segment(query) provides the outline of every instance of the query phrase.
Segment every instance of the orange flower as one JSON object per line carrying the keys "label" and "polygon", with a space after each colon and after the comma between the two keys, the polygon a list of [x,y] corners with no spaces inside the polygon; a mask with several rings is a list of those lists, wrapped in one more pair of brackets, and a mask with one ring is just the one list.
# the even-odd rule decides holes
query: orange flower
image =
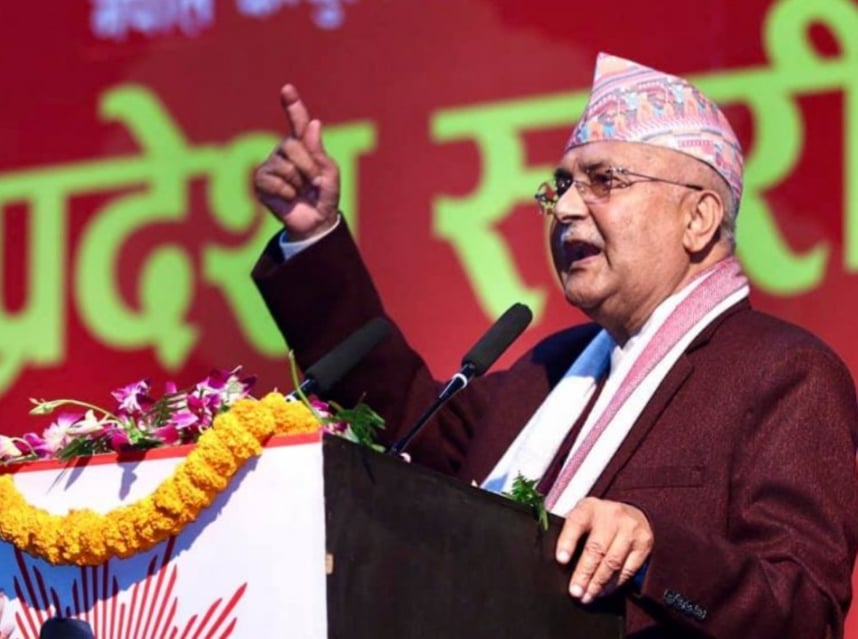
{"label": "orange flower", "polygon": [[305,404],[295,401],[287,401],[281,393],[268,393],[261,401],[273,414],[276,423],[275,432],[281,434],[312,432],[319,430],[321,426],[317,418]]}
{"label": "orange flower", "polygon": [[247,399],[237,402],[230,411],[217,417],[213,426],[200,436],[196,447],[156,489],[152,494],[102,515],[89,509],[73,510],[63,516],[53,515],[28,503],[15,486],[12,475],[0,476],[0,538],[31,554],[54,564],[98,565],[115,556],[126,557],[148,550],[172,536],[177,535],[206,508],[227,485],[238,469],[248,458],[261,454],[263,443],[275,432],[313,432],[321,427],[315,417],[302,403],[285,401],[282,395],[271,393],[261,401]]}

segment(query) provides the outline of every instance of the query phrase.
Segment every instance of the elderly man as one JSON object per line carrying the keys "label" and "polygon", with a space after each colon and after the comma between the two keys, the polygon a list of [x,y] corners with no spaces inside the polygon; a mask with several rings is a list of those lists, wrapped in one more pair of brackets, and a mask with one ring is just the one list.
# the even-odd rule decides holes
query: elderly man
{"label": "elderly man", "polygon": [[[419,437],[412,450],[417,461],[496,490],[506,488],[517,474],[539,479],[551,510],[567,518],[557,545],[557,560],[568,564],[580,541],[584,549],[573,567],[568,592],[585,603],[619,589],[628,596],[628,631],[634,637],[796,638],[841,636],[858,536],[858,485],[854,474],[858,415],[853,381],[841,361],[811,334],[750,308],[747,283],[733,254],[735,221],[742,189],[742,156],[736,137],[719,108],[686,81],[604,53],[599,56],[591,97],[550,183],[541,185],[536,200],[551,219],[551,253],[567,299],[594,321],[550,336],[507,370],[476,380],[437,416],[437,424]],[[284,222],[285,234],[271,243],[253,273],[278,326],[305,366],[384,309],[338,211],[338,170],[321,145],[321,123],[310,118],[294,87],[286,85],[280,95],[293,131],[256,172],[258,197]],[[362,394],[395,428],[410,426],[439,390],[422,361],[397,331],[339,386],[336,399],[349,403]]]}

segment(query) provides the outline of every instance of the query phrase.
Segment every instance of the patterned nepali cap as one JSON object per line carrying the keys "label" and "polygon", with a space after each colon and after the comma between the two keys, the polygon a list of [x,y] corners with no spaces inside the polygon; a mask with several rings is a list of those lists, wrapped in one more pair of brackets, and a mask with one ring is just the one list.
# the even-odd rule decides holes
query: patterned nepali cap
{"label": "patterned nepali cap", "polygon": [[718,107],[694,86],[685,80],[606,53],[599,53],[589,101],[566,146],[566,150],[591,142],[609,140],[646,143],[683,152],[706,163],[722,176],[729,186],[738,205],[742,191],[743,158],[741,146],[727,119]]}

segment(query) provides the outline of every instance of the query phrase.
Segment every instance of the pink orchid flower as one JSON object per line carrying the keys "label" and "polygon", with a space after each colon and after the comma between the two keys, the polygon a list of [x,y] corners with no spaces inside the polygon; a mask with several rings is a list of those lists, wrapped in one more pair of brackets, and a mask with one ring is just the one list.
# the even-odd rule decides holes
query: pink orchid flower
{"label": "pink orchid flower", "polygon": [[106,440],[110,449],[116,451],[120,451],[130,447],[130,440],[126,432],[120,428],[111,428],[106,433]]}
{"label": "pink orchid flower", "polygon": [[119,412],[128,415],[137,415],[145,411],[153,402],[149,394],[151,387],[151,382],[148,378],[130,384],[111,392],[112,396],[119,402]]}
{"label": "pink orchid flower", "polygon": [[72,438],[70,432],[75,423],[82,419],[82,415],[78,413],[62,413],[56,419],[43,433],[42,438],[44,442],[44,447],[48,454],[53,455],[69,444]]}
{"label": "pink orchid flower", "polygon": [[175,424],[171,423],[159,428],[155,429],[152,434],[163,443],[167,445],[171,445],[179,443],[181,440],[181,435],[179,427]]}

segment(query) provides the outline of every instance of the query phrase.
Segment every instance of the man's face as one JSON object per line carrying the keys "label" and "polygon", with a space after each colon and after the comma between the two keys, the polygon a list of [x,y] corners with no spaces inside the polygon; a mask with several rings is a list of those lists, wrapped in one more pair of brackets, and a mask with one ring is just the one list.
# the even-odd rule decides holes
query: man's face
{"label": "man's face", "polygon": [[[554,264],[568,300],[606,328],[621,342],[638,330],[658,304],[690,280],[689,257],[682,244],[687,217],[681,205],[693,191],[684,187],[630,177],[619,181],[636,184],[619,189],[616,182],[607,199],[594,201],[590,192],[582,196],[574,186],[566,191],[556,204],[556,217],[551,226],[551,247]],[[557,170],[578,180],[587,181],[601,169],[612,167],[671,180],[682,180],[685,159],[681,154],[645,145],[620,142],[596,142],[571,149],[561,160]]]}

